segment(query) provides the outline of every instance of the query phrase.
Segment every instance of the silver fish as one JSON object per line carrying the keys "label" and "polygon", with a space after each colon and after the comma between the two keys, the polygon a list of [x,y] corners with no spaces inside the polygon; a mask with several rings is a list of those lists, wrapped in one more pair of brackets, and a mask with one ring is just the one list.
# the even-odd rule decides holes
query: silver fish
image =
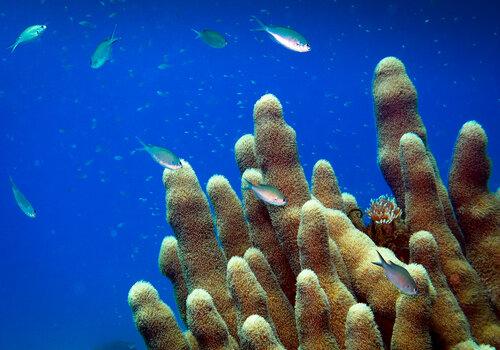
{"label": "silver fish", "polygon": [[34,25],[27,28],[22,32],[14,43],[8,48],[12,48],[11,53],[16,49],[19,44],[25,43],[33,40],[37,38],[46,30],[47,26],[45,25]]}
{"label": "silver fish", "polygon": [[197,34],[197,38],[199,38],[208,45],[214,48],[222,48],[226,46],[227,42],[225,38],[219,33],[215,31],[207,29],[201,30],[203,31],[198,31],[194,29],[191,29]]}
{"label": "silver fish", "polygon": [[371,262],[374,264],[383,268],[385,274],[389,281],[393,284],[402,292],[409,295],[416,295],[418,291],[415,281],[409,273],[404,267],[397,265],[390,261],[388,264],[377,250],[378,255],[380,260],[379,262]]}
{"label": "silver fish", "polygon": [[310,46],[306,39],[299,33],[290,28],[284,27],[267,25],[262,22],[254,16],[252,17],[260,26],[260,28],[254,30],[259,30],[264,31],[271,35],[274,40],[285,47],[291,50],[298,52],[307,52],[311,50]]}
{"label": "silver fish", "polygon": [[182,168],[182,164],[179,158],[173,153],[169,150],[161,147],[146,144],[142,140],[137,137],[137,139],[143,147],[143,148],[139,150],[143,150],[150,154],[153,159],[162,166],[171,170],[176,170]]}
{"label": "silver fish", "polygon": [[270,185],[262,184],[252,184],[248,179],[243,178],[247,185],[243,187],[243,190],[252,190],[258,198],[265,202],[265,203],[270,204],[276,206],[282,206],[286,205],[288,201],[282,192],[275,187]]}
{"label": "silver fish", "polygon": [[97,27],[96,24],[93,23],[89,21],[83,20],[77,23],[83,27],[85,27],[91,29],[95,29]]}
{"label": "silver fish", "polygon": [[105,40],[98,45],[93,54],[91,58],[91,68],[97,69],[103,66],[107,61],[111,59],[112,49],[113,44],[121,39],[114,36],[116,29],[116,24],[113,32],[111,37]]}
{"label": "silver fish", "polygon": [[13,180],[9,175],[9,179],[11,184],[12,191],[17,204],[18,204],[19,208],[24,212],[24,214],[31,218],[35,218],[36,216],[36,212],[31,204],[28,200],[21,192],[16,185]]}

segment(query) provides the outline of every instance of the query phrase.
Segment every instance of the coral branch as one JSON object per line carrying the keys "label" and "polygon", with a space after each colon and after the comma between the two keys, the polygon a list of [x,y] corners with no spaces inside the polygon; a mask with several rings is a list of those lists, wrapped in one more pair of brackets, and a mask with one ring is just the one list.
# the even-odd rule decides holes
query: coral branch
{"label": "coral branch", "polygon": [[476,122],[468,122],[461,129],[456,143],[454,157],[449,180],[450,193],[456,214],[465,236],[465,245],[468,259],[479,274],[484,284],[488,288],[497,313],[500,313],[500,200],[492,193],[488,191],[487,183],[490,175],[490,161],[486,153],[487,137],[481,126]]}
{"label": "coral branch", "polygon": [[442,269],[462,309],[469,320],[474,336],[480,341],[496,346],[500,346],[500,326],[491,308],[487,294],[477,273],[465,258],[456,239],[447,225],[443,208],[439,199],[433,167],[423,143],[417,135],[409,133],[402,136],[400,144],[401,154],[401,163],[406,192],[405,203],[407,214],[407,223],[410,231],[426,230],[432,233],[439,247],[439,258]]}
{"label": "coral branch", "polygon": [[[401,61],[394,57],[387,57],[380,61],[375,69],[373,87],[373,92],[378,138],[378,161],[383,174],[393,192],[400,207],[405,208],[404,192],[398,148],[400,138],[406,133],[414,133],[426,144],[426,130],[417,109],[417,93],[414,86],[406,73],[405,67]],[[453,233],[459,242],[463,244],[463,235],[455,218],[447,192],[437,170],[434,159],[427,149],[436,177],[436,184],[440,200],[444,210],[447,223]]]}
{"label": "coral branch", "polygon": [[300,344],[299,350],[329,349],[333,350],[338,349],[338,344],[333,333],[331,331],[330,318],[331,320],[331,313],[336,311],[331,310],[326,294],[321,287],[317,276],[312,270],[304,269],[297,278],[296,320],[299,332]]}
{"label": "coral branch", "polygon": [[166,350],[174,348],[181,350],[189,350],[188,345],[182,333],[178,327],[171,309],[159,299],[158,291],[149,283],[144,281],[139,281],[134,284],[129,291],[128,302],[133,312],[135,324],[143,337],[146,344],[150,350]]}
{"label": "coral branch", "polygon": [[270,207],[269,210],[273,225],[281,237],[281,241],[293,271],[297,276],[300,271],[300,267],[296,235],[300,220],[300,208],[310,198],[309,189],[302,167],[299,162],[296,141],[295,131],[284,122],[281,104],[275,96],[268,94],[260,98],[254,106],[254,124],[255,146],[258,162],[266,183],[275,186],[283,192],[288,199],[288,204],[284,207]]}
{"label": "coral branch", "polygon": [[194,171],[188,163],[183,160],[183,167],[175,171],[165,170],[163,174],[163,180],[166,190],[167,220],[171,226],[177,238],[179,255],[188,292],[192,292],[194,289],[201,288],[209,292],[233,336],[237,335],[236,320],[236,311],[226,285],[226,260],[214,236],[214,228],[208,202],[201,189]]}

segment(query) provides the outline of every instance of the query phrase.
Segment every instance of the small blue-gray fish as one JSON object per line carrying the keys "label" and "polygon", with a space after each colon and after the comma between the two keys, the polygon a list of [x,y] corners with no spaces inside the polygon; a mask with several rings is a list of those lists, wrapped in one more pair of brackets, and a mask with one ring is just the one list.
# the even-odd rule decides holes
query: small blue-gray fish
{"label": "small blue-gray fish", "polygon": [[91,58],[91,68],[96,69],[102,67],[105,63],[111,59],[112,53],[112,47],[115,42],[121,39],[115,37],[116,25],[111,37],[105,40],[98,45],[93,54]]}
{"label": "small blue-gray fish", "polygon": [[34,25],[27,28],[22,32],[14,43],[8,48],[12,48],[11,53],[16,49],[18,45],[31,41],[39,37],[46,30],[47,26],[45,25]]}
{"label": "small blue-gray fish", "polygon": [[134,344],[126,341],[116,340],[118,341],[113,341],[106,343],[94,348],[94,350],[136,350],[137,348]]}
{"label": "small blue-gray fish", "polygon": [[147,144],[137,137],[137,139],[143,147],[143,148],[139,150],[143,150],[150,154],[153,159],[162,166],[171,170],[176,170],[181,168],[182,164],[179,158],[174,153],[167,149],[157,146]]}
{"label": "small blue-gray fish", "polygon": [[312,49],[307,41],[301,34],[290,28],[284,27],[267,25],[254,16],[252,17],[261,27],[254,30],[259,30],[264,31],[271,35],[274,40],[283,46],[291,50],[298,52],[307,52]]}
{"label": "small blue-gray fish", "polygon": [[36,216],[36,212],[33,207],[32,205],[19,189],[12,179],[9,175],[9,179],[11,184],[12,191],[17,204],[18,204],[19,208],[24,212],[24,214],[31,218],[35,218]]}
{"label": "small blue-gray fish", "polygon": [[409,295],[416,295],[418,291],[415,281],[409,273],[404,267],[397,265],[390,261],[388,264],[377,250],[378,255],[380,260],[379,262],[371,262],[374,264],[383,268],[386,276],[392,284],[393,284],[402,292]]}
{"label": "small blue-gray fish", "polygon": [[244,178],[242,179],[246,182],[246,186],[243,187],[243,190],[252,190],[258,198],[265,202],[265,203],[270,204],[276,206],[283,206],[287,204],[287,200],[283,193],[275,187],[270,185],[262,184],[254,184]]}
{"label": "small blue-gray fish", "polygon": [[93,23],[89,21],[83,20],[77,23],[83,27],[85,27],[91,29],[96,29],[97,26]]}
{"label": "small blue-gray fish", "polygon": [[196,39],[197,38],[199,38],[208,45],[214,48],[224,48],[227,44],[227,42],[225,38],[219,33],[215,31],[207,29],[201,30],[203,31],[198,31],[194,29],[192,29],[197,35]]}

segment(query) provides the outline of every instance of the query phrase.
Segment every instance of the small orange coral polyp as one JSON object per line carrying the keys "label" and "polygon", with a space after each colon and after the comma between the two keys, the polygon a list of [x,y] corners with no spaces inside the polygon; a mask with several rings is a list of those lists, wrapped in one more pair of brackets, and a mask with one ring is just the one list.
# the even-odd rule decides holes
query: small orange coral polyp
{"label": "small orange coral polyp", "polygon": [[372,221],[378,224],[388,224],[397,218],[400,217],[402,212],[395,202],[394,198],[384,195],[383,195],[374,200],[371,200],[370,207],[366,211],[367,215],[371,218]]}

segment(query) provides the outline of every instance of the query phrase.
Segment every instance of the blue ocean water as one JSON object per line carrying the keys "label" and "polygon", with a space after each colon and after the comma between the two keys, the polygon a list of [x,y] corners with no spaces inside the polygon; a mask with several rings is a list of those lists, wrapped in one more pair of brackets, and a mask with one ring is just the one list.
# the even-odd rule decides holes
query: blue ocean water
{"label": "blue ocean water", "polygon": [[[364,208],[372,198],[389,191],[376,165],[376,139],[371,92],[373,68],[384,56],[396,56],[402,60],[419,93],[419,109],[428,131],[428,138],[442,175],[446,179],[455,140],[462,123],[474,119],[481,123],[490,137],[489,153],[494,162],[490,186],[494,191],[500,184],[499,106],[500,3],[493,1],[166,1],[108,0],[96,1],[2,0],[0,4],[0,43],[6,48],[0,54],[0,289],[0,349],[91,349],[103,342],[118,339],[134,342],[142,349],[142,340],[136,331],[127,302],[128,289],[137,280],[146,279],[156,285],[164,301],[175,308],[170,284],[158,271],[157,258],[162,237],[173,233],[165,221],[164,191],[161,181],[162,169],[143,152],[131,152],[139,146],[136,137],[171,149],[194,166],[203,188],[212,174],[224,174],[237,189],[240,182],[232,146],[242,134],[252,133],[252,105],[263,93],[272,92],[283,102],[286,121],[296,129],[301,160],[308,177],[316,160],[326,158],[334,165],[342,190],[353,193]],[[249,30],[256,27],[250,16],[255,15],[267,23],[291,26],[309,39],[312,49],[310,53],[296,53],[279,46],[264,33]],[[98,44],[112,33],[114,26],[121,40],[113,48],[113,60],[97,70],[90,69],[90,56]],[[7,48],[27,25],[46,24],[48,28],[40,39],[17,48],[13,55]],[[33,220],[23,215],[14,201],[8,179],[9,174],[34,205],[39,216]],[[229,44],[223,49],[212,49],[196,38],[191,29],[211,28],[224,34]]]}

